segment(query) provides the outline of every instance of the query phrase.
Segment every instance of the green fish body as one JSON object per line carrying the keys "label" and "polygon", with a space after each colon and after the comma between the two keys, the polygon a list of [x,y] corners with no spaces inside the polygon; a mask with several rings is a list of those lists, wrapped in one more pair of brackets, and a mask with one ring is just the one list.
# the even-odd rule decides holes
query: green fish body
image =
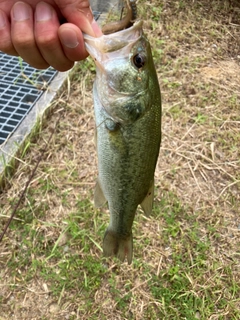
{"label": "green fish body", "polygon": [[129,265],[132,261],[133,244],[132,235],[132,228],[134,217],[139,203],[147,216],[152,210],[154,191],[154,173],[159,152],[161,137],[161,98],[159,86],[149,43],[142,31],[142,22],[138,21],[131,27],[116,33],[96,38],[85,35],[86,48],[95,61],[97,68],[97,72],[93,90],[96,127],[96,136],[99,174],[95,190],[94,200],[96,207],[100,207],[107,201],[110,213],[110,223],[106,231],[103,242],[103,252],[105,256],[115,255],[123,262],[126,256]]}

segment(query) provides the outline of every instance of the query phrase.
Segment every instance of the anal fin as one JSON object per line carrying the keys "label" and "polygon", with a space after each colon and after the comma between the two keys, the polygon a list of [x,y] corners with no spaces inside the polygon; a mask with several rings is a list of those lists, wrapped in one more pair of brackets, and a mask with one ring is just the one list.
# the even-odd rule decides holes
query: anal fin
{"label": "anal fin", "polygon": [[94,204],[96,208],[99,208],[103,206],[106,202],[107,201],[103,192],[101,186],[99,182],[99,180],[98,178],[95,186],[94,195]]}
{"label": "anal fin", "polygon": [[152,212],[154,196],[154,178],[150,186],[150,187],[146,196],[140,205],[144,212],[146,216],[150,216],[151,212]]}

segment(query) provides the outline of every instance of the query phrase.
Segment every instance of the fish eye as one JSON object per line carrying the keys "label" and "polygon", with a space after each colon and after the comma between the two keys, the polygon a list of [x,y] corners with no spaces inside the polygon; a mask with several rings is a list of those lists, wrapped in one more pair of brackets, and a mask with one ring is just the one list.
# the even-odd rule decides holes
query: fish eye
{"label": "fish eye", "polygon": [[133,62],[135,66],[139,69],[143,67],[144,67],[146,61],[146,57],[144,55],[137,53],[139,54],[136,54],[133,58]]}

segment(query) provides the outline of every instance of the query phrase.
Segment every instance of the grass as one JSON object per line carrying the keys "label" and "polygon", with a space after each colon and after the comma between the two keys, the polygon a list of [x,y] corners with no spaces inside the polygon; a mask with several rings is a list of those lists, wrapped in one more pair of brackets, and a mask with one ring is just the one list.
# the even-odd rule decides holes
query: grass
{"label": "grass", "polygon": [[49,138],[59,114],[60,120],[35,176],[0,247],[0,301],[1,319],[139,319],[238,320],[240,316],[240,214],[239,210],[240,166],[239,158],[240,140],[238,47],[239,31],[237,14],[239,9],[234,1],[192,1],[176,1],[156,3],[155,7],[149,2],[139,1],[139,12],[145,19],[145,31],[152,45],[163,98],[163,138],[159,160],[156,170],[155,206],[151,217],[145,217],[139,209],[134,222],[134,256],[132,265],[122,264],[115,258],[102,258],[102,239],[110,217],[107,209],[95,210],[92,203],[97,170],[94,140],[94,123],[91,92],[95,66],[89,58],[77,66],[71,77],[71,91],[63,93],[56,101],[49,117],[49,124],[41,125],[38,135],[22,148],[21,162],[15,161],[15,169],[8,176],[8,185],[0,195],[0,225],[2,229],[35,164],[36,156]]}

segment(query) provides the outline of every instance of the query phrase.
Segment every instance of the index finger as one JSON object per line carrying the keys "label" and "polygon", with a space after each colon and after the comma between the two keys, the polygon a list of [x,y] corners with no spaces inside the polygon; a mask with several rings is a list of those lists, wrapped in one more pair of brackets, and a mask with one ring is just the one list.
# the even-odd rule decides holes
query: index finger
{"label": "index finger", "polygon": [[55,2],[59,8],[62,14],[67,20],[69,22],[74,24],[80,28],[82,32],[92,36],[96,36],[96,34],[93,28],[92,24],[94,21],[92,11],[88,0],[79,1],[69,0],[70,1],[55,0]]}

